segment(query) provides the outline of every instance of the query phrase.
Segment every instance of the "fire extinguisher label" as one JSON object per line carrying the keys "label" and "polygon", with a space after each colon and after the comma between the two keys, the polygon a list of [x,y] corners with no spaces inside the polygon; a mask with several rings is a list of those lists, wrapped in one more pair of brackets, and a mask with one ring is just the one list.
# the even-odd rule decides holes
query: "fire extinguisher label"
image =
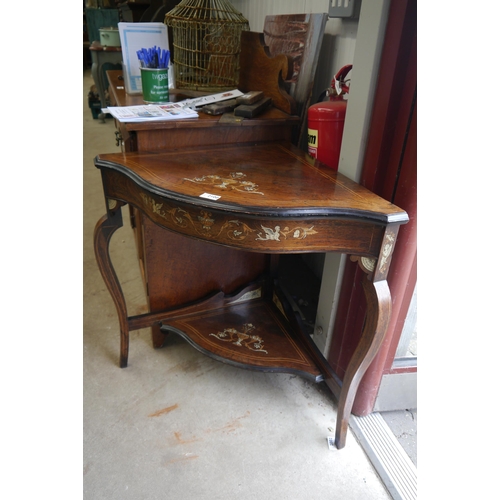
{"label": "fire extinguisher label", "polygon": [[317,158],[318,142],[318,130],[308,129],[308,154],[313,158]]}

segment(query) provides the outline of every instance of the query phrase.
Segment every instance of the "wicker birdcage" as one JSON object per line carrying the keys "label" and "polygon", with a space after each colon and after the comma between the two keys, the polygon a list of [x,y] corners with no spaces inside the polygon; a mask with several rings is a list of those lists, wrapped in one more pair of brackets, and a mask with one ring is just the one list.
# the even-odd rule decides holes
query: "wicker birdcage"
{"label": "wicker birdcage", "polygon": [[176,87],[198,90],[217,91],[237,88],[239,76],[239,58],[241,47],[241,32],[249,29],[249,22],[226,0],[182,0],[178,5],[165,15],[165,24],[173,29],[173,58]]}

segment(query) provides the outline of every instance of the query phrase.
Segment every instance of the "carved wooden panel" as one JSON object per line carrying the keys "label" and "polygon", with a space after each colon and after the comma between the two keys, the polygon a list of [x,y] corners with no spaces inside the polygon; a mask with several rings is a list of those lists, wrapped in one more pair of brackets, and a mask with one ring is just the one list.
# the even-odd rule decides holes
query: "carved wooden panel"
{"label": "carved wooden panel", "polygon": [[246,92],[255,90],[263,92],[266,97],[271,97],[275,107],[287,113],[292,114],[296,114],[296,106],[295,101],[287,91],[284,82],[292,73],[292,67],[291,62],[287,56],[282,54],[271,56],[264,42],[264,36],[262,33],[250,32],[242,32],[242,38],[240,58],[240,68],[239,83],[238,87],[241,91]]}

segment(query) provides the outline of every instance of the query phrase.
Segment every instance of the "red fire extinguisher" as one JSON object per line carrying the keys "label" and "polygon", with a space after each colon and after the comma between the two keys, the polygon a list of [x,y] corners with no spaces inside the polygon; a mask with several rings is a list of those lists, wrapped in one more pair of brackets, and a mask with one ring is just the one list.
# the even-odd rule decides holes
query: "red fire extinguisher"
{"label": "red fire extinguisher", "polygon": [[320,102],[311,106],[308,110],[308,152],[311,157],[317,159],[336,170],[338,169],[339,158],[346,112],[347,102],[343,96],[349,92],[349,87],[346,82],[346,77],[352,68],[352,65],[346,65],[340,69],[331,82],[331,87],[326,92],[329,97],[329,101],[324,102]]}

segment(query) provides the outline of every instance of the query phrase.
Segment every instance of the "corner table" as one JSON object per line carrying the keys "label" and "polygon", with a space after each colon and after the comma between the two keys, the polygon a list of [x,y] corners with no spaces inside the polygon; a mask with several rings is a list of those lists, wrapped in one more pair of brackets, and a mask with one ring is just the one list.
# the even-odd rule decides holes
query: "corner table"
{"label": "corner table", "polygon": [[[127,367],[130,331],[156,325],[163,334],[178,334],[202,353],[232,365],[253,370],[297,374],[315,382],[324,381],[338,401],[335,442],[338,449],[345,447],[349,416],[359,383],[382,343],[391,314],[391,297],[386,278],[400,225],[408,221],[407,213],[321,163],[285,141],[252,144],[222,145],[171,151],[102,154],[95,157],[95,165],[101,172],[107,212],[97,223],[94,235],[95,254],[100,271],[116,306],[120,327],[120,367]],[[204,245],[211,260],[217,261],[217,249],[230,248],[258,254],[276,255],[289,253],[338,252],[349,254],[365,273],[363,288],[369,306],[363,333],[343,379],[336,375],[311,338],[301,329],[300,318],[293,314],[271,271],[228,294],[216,288],[199,300],[135,316],[129,316],[124,296],[109,255],[109,243],[113,234],[122,224],[121,206],[132,205],[157,226],[193,244]],[[181,270],[197,264],[201,269],[210,267],[210,260],[195,263],[184,253],[171,253],[165,256],[168,266]]]}

